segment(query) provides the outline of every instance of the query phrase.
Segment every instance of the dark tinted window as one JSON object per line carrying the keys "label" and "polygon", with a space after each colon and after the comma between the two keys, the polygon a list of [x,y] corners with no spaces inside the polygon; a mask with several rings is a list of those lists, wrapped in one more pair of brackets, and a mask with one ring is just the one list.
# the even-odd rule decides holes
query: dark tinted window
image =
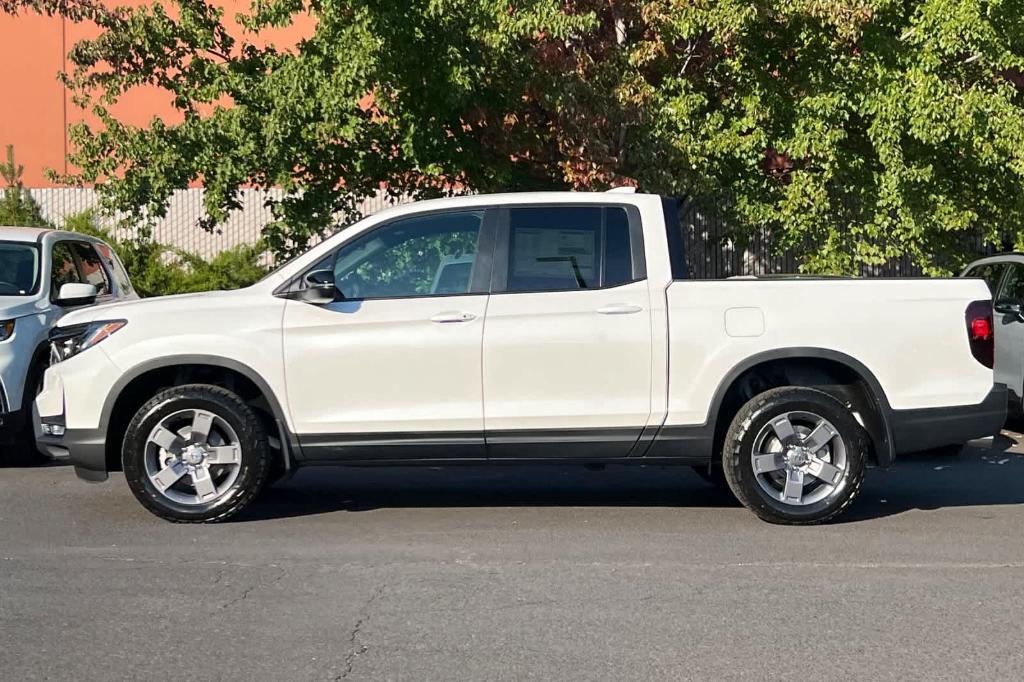
{"label": "dark tinted window", "polygon": [[1009,271],[996,298],[997,303],[1004,303],[1024,304],[1024,265],[1014,264],[1009,266]]}
{"label": "dark tinted window", "polygon": [[95,249],[89,244],[76,242],[71,245],[73,252],[78,258],[81,276],[84,282],[96,286],[99,296],[109,295],[111,290],[106,271]]}
{"label": "dark tinted window", "polygon": [[507,291],[551,291],[596,288],[618,285],[632,280],[632,261],[628,218],[624,209],[595,207],[548,207],[544,208],[514,208],[509,210],[509,254]]}
{"label": "dark tinted window", "polygon": [[965,273],[965,277],[977,278],[981,278],[985,280],[992,294],[994,295],[1000,279],[1006,267],[1006,263],[992,263],[976,266]]}
{"label": "dark tinted window", "polygon": [[628,218],[624,209],[606,209],[605,214],[606,223],[604,271],[602,286],[613,286],[627,282],[632,279],[632,260]]}
{"label": "dark tinted window", "polygon": [[128,275],[123,265],[118,257],[107,244],[95,244],[96,251],[107,266],[107,270],[117,282],[119,290],[119,295],[127,295],[132,293],[133,289]]}
{"label": "dark tinted window", "polygon": [[36,285],[39,278],[39,253],[36,245],[10,242],[0,242],[0,296],[9,296],[26,295],[36,290]]}
{"label": "dark tinted window", "polygon": [[338,289],[346,298],[391,298],[469,293],[484,211],[465,211],[406,218],[374,230],[339,249],[334,265],[335,282]]}

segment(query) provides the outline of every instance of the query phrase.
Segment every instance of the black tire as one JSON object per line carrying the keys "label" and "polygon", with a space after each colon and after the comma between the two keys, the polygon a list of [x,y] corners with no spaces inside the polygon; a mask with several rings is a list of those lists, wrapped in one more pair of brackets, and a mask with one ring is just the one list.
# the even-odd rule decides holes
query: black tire
{"label": "black tire", "polygon": [[10,437],[9,443],[0,443],[0,463],[4,466],[29,466],[48,463],[52,459],[37,450],[32,415],[33,402],[42,389],[43,376],[48,365],[44,359],[35,362],[30,369],[26,378],[21,410],[24,417],[24,423],[18,431]]}
{"label": "black tire", "polygon": [[[870,448],[868,435],[845,405],[829,394],[815,389],[796,387],[784,387],[769,390],[754,397],[742,407],[733,419],[726,435],[723,451],[724,474],[732,491],[739,501],[763,520],[777,524],[804,525],[823,523],[835,517],[849,507],[860,492]],[[816,415],[831,423],[842,441],[832,441],[829,447],[838,442],[844,445],[846,464],[833,490],[821,499],[805,505],[789,504],[773,497],[763,488],[754,469],[753,454],[756,441],[772,421],[787,413],[806,413]],[[811,477],[809,486],[822,486],[817,479]]]}
{"label": "black tire", "polygon": [[[128,426],[122,448],[122,460],[125,476],[134,495],[149,511],[168,521],[186,523],[206,523],[223,521],[240,512],[257,497],[266,484],[271,468],[271,456],[264,427],[254,410],[233,392],[217,386],[201,384],[192,384],[169,388],[160,392],[138,410]],[[181,410],[200,409],[223,419],[237,434],[241,453],[238,475],[229,488],[208,504],[182,504],[167,497],[158,490],[146,472],[145,460],[149,433],[164,419]]]}

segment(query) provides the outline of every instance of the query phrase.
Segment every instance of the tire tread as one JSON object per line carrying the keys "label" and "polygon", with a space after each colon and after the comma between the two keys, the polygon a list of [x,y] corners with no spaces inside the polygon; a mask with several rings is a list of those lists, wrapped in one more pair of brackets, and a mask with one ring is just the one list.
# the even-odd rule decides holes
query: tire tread
{"label": "tire tread", "polygon": [[255,444],[254,452],[250,453],[256,473],[253,484],[243,488],[224,507],[215,507],[212,515],[189,517],[182,516],[169,511],[154,503],[145,489],[129,479],[129,484],[137,499],[151,512],[162,519],[176,523],[215,523],[223,521],[237,514],[254,500],[266,485],[270,470],[270,463],[268,438],[262,423],[252,408],[233,392],[223,387],[207,384],[184,384],[162,390],[140,407],[129,424],[122,446],[122,461],[127,478],[130,470],[128,447],[143,422],[153,410],[173,400],[201,399],[220,404],[233,411],[244,423],[243,432],[237,435],[244,443],[250,437]]}
{"label": "tire tread", "polygon": [[[857,498],[862,488],[865,466],[858,466],[847,483],[847,493],[841,503],[824,515],[816,517],[800,518],[783,515],[766,503],[740,480],[739,469],[743,464],[742,441],[749,431],[754,420],[772,405],[797,398],[805,398],[808,393],[817,394],[820,399],[834,403],[836,407],[845,410],[845,406],[829,393],[815,389],[791,386],[787,386],[767,390],[757,395],[745,404],[735,416],[727,432],[722,454],[725,479],[736,498],[762,520],[772,523],[790,525],[818,525],[826,523],[844,512]],[[842,434],[864,456],[867,451],[867,434],[858,426],[860,433]]]}

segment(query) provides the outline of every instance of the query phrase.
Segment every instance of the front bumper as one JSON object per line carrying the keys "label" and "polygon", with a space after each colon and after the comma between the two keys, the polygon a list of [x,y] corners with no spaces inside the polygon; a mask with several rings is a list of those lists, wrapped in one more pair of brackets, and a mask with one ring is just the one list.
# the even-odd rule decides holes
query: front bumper
{"label": "front bumper", "polygon": [[94,482],[99,482],[107,480],[105,433],[101,430],[79,429],[66,429],[62,437],[45,435],[41,431],[41,423],[37,418],[35,427],[37,447],[40,451],[55,459],[67,459],[71,456],[76,475],[81,479]]}
{"label": "front bumper", "polygon": [[1000,432],[1006,421],[1008,402],[1008,392],[1005,385],[996,384],[983,401],[975,405],[891,411],[889,421],[896,454],[919,451],[951,445],[961,445],[971,440],[995,435]]}
{"label": "front bumper", "polygon": [[[106,394],[111,377],[117,376],[116,370],[99,348],[52,366],[45,372],[43,388],[34,403],[33,418],[37,449],[51,457],[70,460],[80,478],[91,481],[102,481],[107,479],[105,426],[98,416],[103,401],[95,398]],[[44,424],[50,427],[51,433],[43,433]]]}

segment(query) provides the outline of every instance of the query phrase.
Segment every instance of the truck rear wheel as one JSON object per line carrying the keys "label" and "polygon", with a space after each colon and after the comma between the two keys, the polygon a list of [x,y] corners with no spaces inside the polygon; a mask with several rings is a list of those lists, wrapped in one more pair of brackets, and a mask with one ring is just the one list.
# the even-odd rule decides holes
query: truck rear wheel
{"label": "truck rear wheel", "polygon": [[869,448],[868,435],[844,404],[826,393],[813,389],[797,387],[781,387],[759,394],[746,403],[735,416],[726,435],[723,453],[723,469],[730,488],[741,503],[765,521],[783,524],[812,524],[825,522],[839,514],[851,504],[861,489]]}
{"label": "truck rear wheel", "polygon": [[178,522],[211,522],[225,520],[249,505],[265,485],[270,471],[270,454],[264,427],[253,409],[233,392],[217,386],[194,384],[170,388],[160,392],[138,410],[128,427],[122,448],[122,459],[125,476],[134,495],[151,512],[167,520]]}

